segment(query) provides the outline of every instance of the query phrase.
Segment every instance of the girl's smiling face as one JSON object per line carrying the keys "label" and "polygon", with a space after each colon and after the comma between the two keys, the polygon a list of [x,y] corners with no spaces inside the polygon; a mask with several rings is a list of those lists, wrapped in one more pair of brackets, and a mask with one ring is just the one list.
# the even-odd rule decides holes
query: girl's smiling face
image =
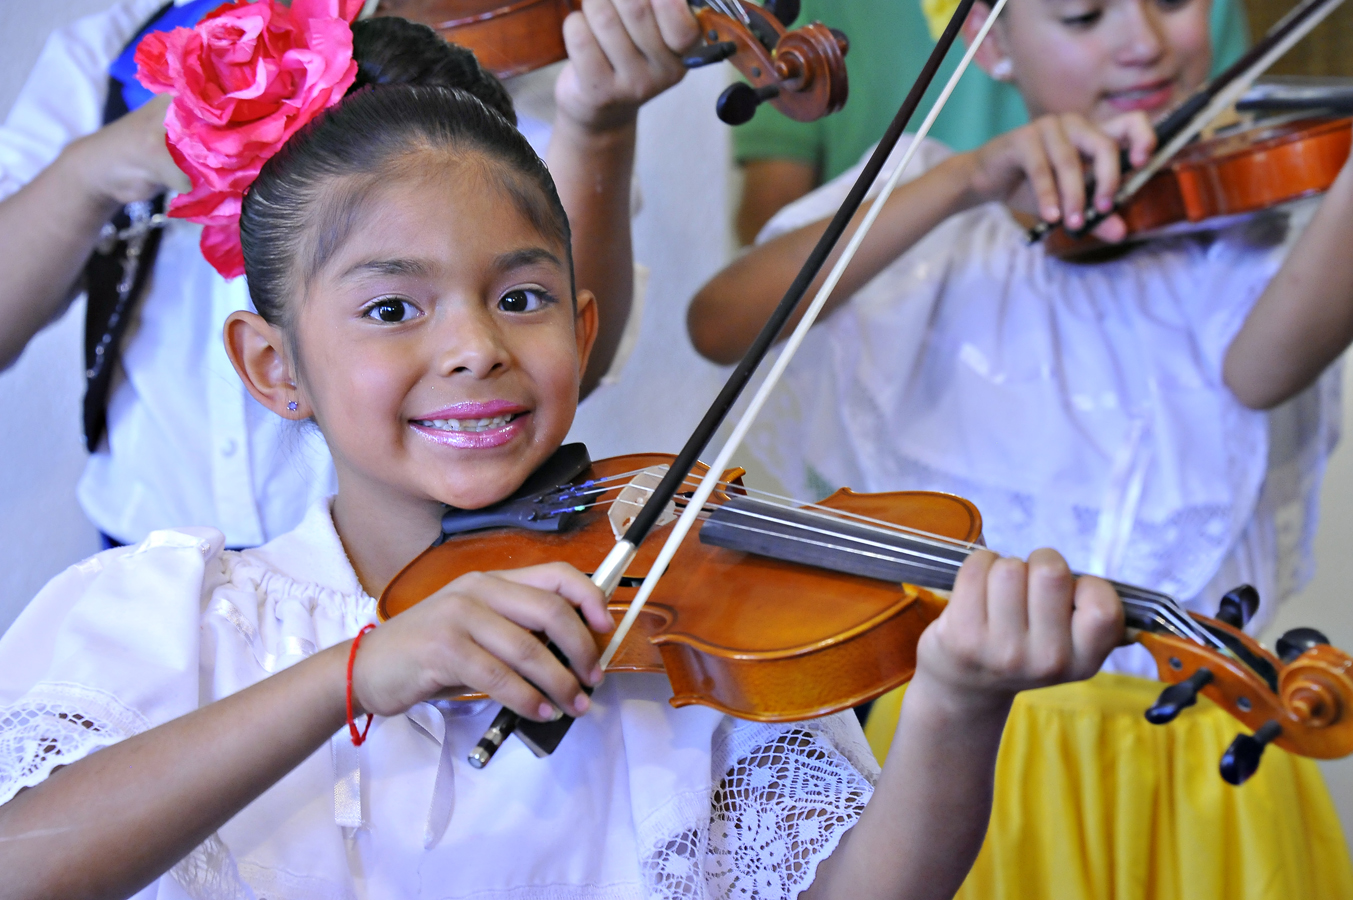
{"label": "girl's smiling face", "polygon": [[1076,112],[1098,122],[1139,109],[1154,120],[1206,81],[1211,65],[1210,0],[1013,0],[992,32],[995,54],[982,53],[985,69],[1002,56],[1010,60],[1012,78],[1023,96],[1031,116]]}
{"label": "girl's smiling face", "polygon": [[522,197],[536,188],[504,166],[476,153],[453,155],[431,149],[402,159],[394,174],[363,193],[337,241],[306,285],[290,323],[299,412],[311,412],[326,438],[339,475],[340,495],[363,494],[387,507],[397,497],[476,509],[507,497],[563,442],[575,414],[581,376],[595,332],[596,314],[591,294],[580,292],[575,313],[567,248],[541,231],[524,209]]}

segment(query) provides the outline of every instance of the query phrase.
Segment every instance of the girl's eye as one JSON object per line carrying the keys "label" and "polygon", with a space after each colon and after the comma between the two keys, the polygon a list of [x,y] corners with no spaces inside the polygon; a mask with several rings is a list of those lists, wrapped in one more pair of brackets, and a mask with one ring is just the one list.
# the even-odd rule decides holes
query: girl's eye
{"label": "girl's eye", "polygon": [[405,300],[397,298],[381,298],[370,304],[363,312],[364,317],[373,318],[381,322],[393,324],[407,321],[417,315],[417,310],[412,304]]}
{"label": "girl's eye", "polygon": [[1063,16],[1060,20],[1063,25],[1075,29],[1088,29],[1098,23],[1102,16],[1102,10],[1098,9],[1093,9],[1074,15]]}
{"label": "girl's eye", "polygon": [[498,308],[506,312],[519,313],[532,312],[542,309],[555,302],[554,298],[541,288],[520,288],[508,292],[501,297],[498,303]]}

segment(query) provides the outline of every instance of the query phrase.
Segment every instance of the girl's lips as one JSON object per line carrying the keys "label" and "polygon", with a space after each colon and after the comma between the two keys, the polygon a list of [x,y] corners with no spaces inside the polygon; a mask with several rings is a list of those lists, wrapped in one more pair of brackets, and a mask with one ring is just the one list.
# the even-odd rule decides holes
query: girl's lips
{"label": "girl's lips", "polygon": [[501,424],[494,422],[460,430],[428,424],[428,420],[413,421],[409,424],[415,432],[426,439],[439,445],[462,449],[482,449],[500,446],[511,441],[523,432],[526,426],[527,413],[502,416],[508,420]]}
{"label": "girl's lips", "polygon": [[1106,101],[1115,109],[1122,112],[1157,110],[1169,104],[1173,98],[1174,88],[1173,82],[1164,81],[1128,90],[1109,93],[1105,95]]}
{"label": "girl's lips", "polygon": [[499,399],[487,401],[466,401],[417,417],[414,421],[457,420],[489,418],[502,415],[524,413],[528,409],[521,404]]}

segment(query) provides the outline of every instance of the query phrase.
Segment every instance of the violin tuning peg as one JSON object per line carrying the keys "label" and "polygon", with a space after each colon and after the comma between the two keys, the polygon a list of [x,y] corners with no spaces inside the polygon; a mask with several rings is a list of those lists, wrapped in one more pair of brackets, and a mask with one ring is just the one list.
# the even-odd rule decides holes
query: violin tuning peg
{"label": "violin tuning peg", "polygon": [[1213,680],[1213,674],[1208,668],[1200,668],[1189,678],[1165,688],[1160,695],[1155,704],[1146,711],[1145,717],[1152,724],[1163,725],[1173,720],[1185,709],[1195,704],[1200,690]]}
{"label": "violin tuning peg", "polygon": [[726,89],[720,96],[716,104],[717,116],[728,125],[741,125],[750,120],[760,104],[779,95],[781,89],[776,85],[772,84],[757,88],[753,88],[744,82],[737,82]]}
{"label": "violin tuning peg", "polygon": [[733,56],[737,53],[737,44],[731,40],[699,45],[682,58],[682,63],[689,69],[694,69],[726,60]]}
{"label": "violin tuning peg", "polygon": [[764,6],[781,24],[787,28],[791,27],[794,21],[799,17],[801,6],[800,0],[765,0]]}
{"label": "violin tuning peg", "polygon": [[1248,780],[1257,770],[1265,747],[1282,733],[1281,725],[1276,721],[1270,720],[1260,727],[1253,736],[1244,734],[1238,735],[1222,756],[1220,763],[1220,774],[1227,783],[1238,786]]}
{"label": "violin tuning peg", "polygon": [[1243,629],[1258,610],[1260,599],[1257,590],[1248,584],[1243,584],[1226,593],[1220,602],[1217,617],[1221,621],[1238,629]]}
{"label": "violin tuning peg", "polygon": [[1313,647],[1329,643],[1328,638],[1321,632],[1313,628],[1299,627],[1285,632],[1278,640],[1275,648],[1278,656],[1284,664],[1288,664]]}

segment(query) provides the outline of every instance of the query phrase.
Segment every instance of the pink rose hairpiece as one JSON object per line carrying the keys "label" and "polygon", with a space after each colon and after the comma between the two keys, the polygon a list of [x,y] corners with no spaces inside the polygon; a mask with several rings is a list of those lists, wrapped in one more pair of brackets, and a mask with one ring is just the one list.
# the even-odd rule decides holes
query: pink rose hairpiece
{"label": "pink rose hairpiece", "polygon": [[204,224],[200,247],[206,259],[223,277],[232,278],[245,272],[238,225],[243,196],[265,163],[293,134],[342,98],[356,78],[350,24],[363,7],[362,0],[294,0],[289,7],[275,0],[227,3],[203,18],[195,27],[147,34],[135,52],[139,81],[153,92],[174,94],[165,119],[168,150],[193,183],[191,192],[174,197],[167,214]]}

